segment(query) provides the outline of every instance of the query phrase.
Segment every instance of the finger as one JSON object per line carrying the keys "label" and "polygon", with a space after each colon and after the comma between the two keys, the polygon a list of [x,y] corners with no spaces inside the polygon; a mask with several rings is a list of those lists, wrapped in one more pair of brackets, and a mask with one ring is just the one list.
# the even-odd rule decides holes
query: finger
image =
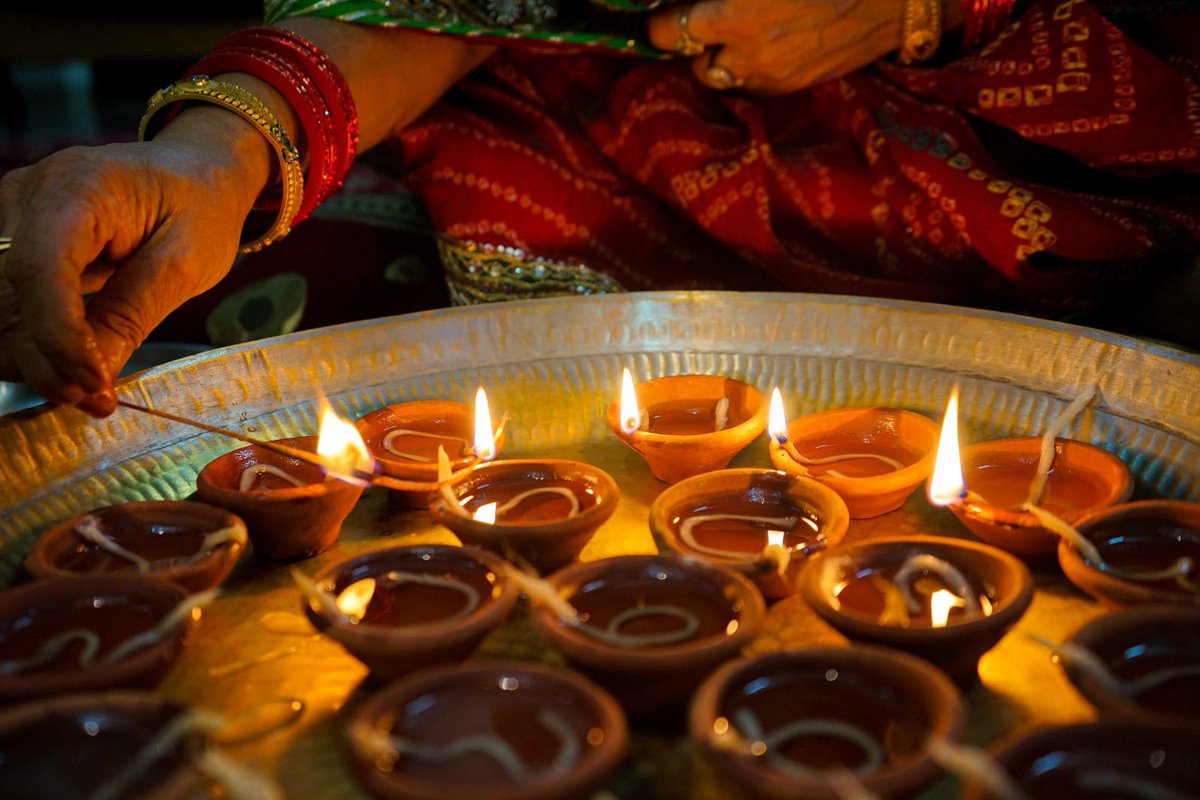
{"label": "finger", "polygon": [[675,4],[652,14],[647,22],[647,34],[651,44],[664,51],[676,51],[684,30],[680,21],[686,18],[687,24],[686,33],[706,46],[723,43],[725,39],[719,23],[722,0],[704,0],[694,4]]}

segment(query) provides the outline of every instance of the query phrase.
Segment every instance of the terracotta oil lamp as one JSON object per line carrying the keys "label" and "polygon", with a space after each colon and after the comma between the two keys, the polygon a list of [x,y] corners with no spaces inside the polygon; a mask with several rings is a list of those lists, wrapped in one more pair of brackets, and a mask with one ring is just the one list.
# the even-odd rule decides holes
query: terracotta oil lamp
{"label": "terracotta oil lamp", "polygon": [[900,649],[931,661],[959,680],[974,679],[979,658],[993,647],[1027,610],[1033,595],[1033,580],[1024,562],[997,548],[975,542],[939,537],[916,536],[874,539],[832,548],[812,559],[799,579],[800,590],[809,605],[827,622],[849,638]]}
{"label": "terracotta oil lamp", "polygon": [[187,596],[178,588],[158,579],[129,575],[96,575],[45,579],[0,592],[0,705],[72,691],[84,691],[118,687],[151,687],[157,684],[179,655],[199,614],[198,607],[211,598],[209,593]]}
{"label": "terracotta oil lamp", "polygon": [[935,505],[947,506],[972,533],[985,542],[1012,553],[1034,566],[1043,566],[1052,560],[1060,537],[1047,522],[1047,515],[1069,523],[1096,509],[1123,502],[1132,494],[1133,480],[1128,466],[1106,450],[1078,441],[1055,438],[1052,445],[1047,437],[1029,437],[982,442],[960,450],[958,432],[958,391],[956,386],[947,404],[934,472],[929,483],[929,499]]}
{"label": "terracotta oil lamp", "polygon": [[566,460],[545,459],[541,460],[507,460],[478,464],[454,475],[442,484],[430,503],[432,514],[465,544],[481,547],[529,563],[542,572],[551,571],[573,560],[600,526],[612,516],[619,498],[619,489],[612,477],[602,470],[584,463]]}
{"label": "terracotta oil lamp", "polygon": [[1200,607],[1200,504],[1181,501],[1141,501],[1121,504],[1092,512],[1076,523],[1077,530],[1094,548],[1102,563],[1086,558],[1077,546],[1064,540],[1059,545],[1059,562],[1066,576],[1078,587],[1111,608],[1150,604],[1173,604]]}
{"label": "terracotta oil lamp", "polygon": [[27,554],[24,563],[26,570],[36,578],[66,577],[105,573],[138,573],[169,581],[193,593],[218,586],[235,564],[247,541],[246,526],[239,517],[209,504],[186,501],[139,501],[107,506],[67,520],[51,528],[41,535]]}
{"label": "terracotta oil lamp", "polygon": [[758,633],[765,615],[764,600],[748,579],[726,567],[672,555],[620,556],[571,565],[553,574],[547,581],[578,616],[565,616],[543,603],[531,610],[532,625],[574,665],[612,693],[631,716],[651,717],[682,707],[693,688],[717,665],[734,656]]}
{"label": "terracotta oil lamp", "polygon": [[349,477],[352,472],[373,473],[374,462],[353,425],[341,419],[326,406],[322,412],[320,436],[278,440],[276,444],[320,454],[332,467],[326,468],[254,444],[228,453],[209,463],[198,475],[197,488],[200,499],[231,511],[245,520],[255,554],[282,560],[312,557],[329,548],[337,539],[342,523],[356,504],[364,489],[363,482]]}
{"label": "terracotta oil lamp", "polygon": [[[444,452],[451,470],[459,471],[480,462],[494,458],[503,446],[506,437],[502,427],[493,436],[486,395],[481,387],[476,394],[476,409],[473,417],[471,407],[464,403],[441,400],[421,400],[386,406],[359,419],[355,424],[383,474],[402,482],[415,484],[411,490],[391,489],[388,496],[404,507],[426,509],[439,481],[439,448]],[[485,429],[484,443],[481,454],[477,431]]]}
{"label": "terracotta oil lamp", "polygon": [[[1153,798],[1176,800],[1193,797],[1200,782],[1200,728],[1114,720],[1095,723],[1057,726],[1024,734],[1002,745],[992,754],[995,762],[1012,780],[1014,787],[1032,800],[1064,798],[1106,797]],[[976,781],[966,781],[960,795],[965,800],[983,800],[994,797]]]}
{"label": "terracotta oil lamp", "polygon": [[[138,754],[187,709],[148,692],[111,691],[99,693],[68,694],[31,702],[0,711],[0,764],[4,764],[2,782],[6,800],[61,800],[92,797],[102,787],[120,776]],[[205,749],[204,736],[196,734],[181,738],[149,763],[121,797],[130,800],[166,800],[203,795],[210,782],[193,766],[197,754]]]}
{"label": "terracotta oil lamp", "polygon": [[661,549],[731,567],[751,579],[769,601],[791,594],[807,556],[842,541],[849,523],[846,505],[835,492],[812,479],[792,476],[780,471],[753,469],[726,469],[694,476],[671,486],[653,501],[650,511],[650,526]]}
{"label": "terracotta oil lamp", "polygon": [[348,727],[349,753],[357,777],[372,795],[383,800],[431,800],[456,796],[476,800],[570,800],[588,796],[605,781],[623,759],[628,737],[627,722],[615,701],[592,683],[571,673],[528,663],[491,662],[487,664],[433,668],[400,679],[369,700]]}
{"label": "terracotta oil lamp", "polygon": [[839,494],[846,503],[851,518],[870,518],[895,510],[927,479],[933,470],[939,429],[936,422],[920,414],[893,408],[847,408],[830,410],[806,416],[786,423],[779,389],[772,392],[770,423],[770,457],[775,467],[788,473],[818,480]]}
{"label": "terracotta oil lamp", "polygon": [[857,646],[850,648],[813,648],[781,652],[727,663],[706,679],[693,696],[688,715],[689,734],[719,773],[754,797],[775,800],[837,798],[855,796],[839,786],[845,782],[883,798],[908,797],[940,774],[940,769],[924,750],[929,736],[956,742],[962,735],[966,714],[962,695],[944,674],[920,659],[885,648]]}
{"label": "terracotta oil lamp", "polygon": [[1124,610],[1099,617],[1077,630],[1066,643],[1055,648],[1057,659],[1076,689],[1105,715],[1148,722],[1183,724],[1200,728],[1200,609],[1159,606]]}
{"label": "terracotta oil lamp", "polygon": [[315,577],[302,605],[311,623],[368,666],[376,679],[390,679],[429,665],[462,660],[470,654],[486,634],[509,615],[518,597],[517,587],[507,579],[506,564],[496,555],[479,549],[428,545],[392,548],[371,553],[332,566]]}
{"label": "terracotta oil lamp", "polygon": [[629,371],[624,369],[621,398],[609,405],[606,422],[616,435],[645,459],[655,477],[667,483],[674,483],[690,476],[726,467],[732,458],[763,432],[767,421],[767,402],[756,388],[741,381],[713,375],[685,375],[664,377],[634,384]]}

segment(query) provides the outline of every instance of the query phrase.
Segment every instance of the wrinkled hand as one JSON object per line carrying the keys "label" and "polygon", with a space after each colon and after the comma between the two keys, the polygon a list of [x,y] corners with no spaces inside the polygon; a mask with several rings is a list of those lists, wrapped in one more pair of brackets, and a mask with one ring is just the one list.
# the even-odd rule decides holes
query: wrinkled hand
{"label": "wrinkled hand", "polygon": [[[237,192],[205,156],[205,145],[158,141],[63,150],[34,165],[9,172],[0,179],[0,235],[13,237],[11,249],[0,255],[0,378],[23,381],[53,402],[77,404],[99,417],[114,409],[113,378],[153,328],[184,301],[217,283],[233,262],[246,209],[238,209]],[[84,292],[97,294],[84,306]]]}
{"label": "wrinkled hand", "polygon": [[796,91],[827,79],[838,77],[865,66],[895,50],[900,42],[904,1],[900,0],[704,0],[694,3],[674,3],[652,15],[647,26],[651,43],[666,51],[676,51],[681,33],[681,12],[687,12],[687,32],[706,46],[706,51],[691,60],[698,80],[716,88],[729,88],[714,81],[713,66],[724,68],[745,90],[761,94],[781,94]]}

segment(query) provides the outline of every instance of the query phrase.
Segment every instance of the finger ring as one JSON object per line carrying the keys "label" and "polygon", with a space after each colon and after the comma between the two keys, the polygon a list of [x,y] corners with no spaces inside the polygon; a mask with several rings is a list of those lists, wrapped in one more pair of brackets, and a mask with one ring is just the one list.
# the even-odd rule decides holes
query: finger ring
{"label": "finger ring", "polygon": [[675,51],[679,54],[686,57],[693,57],[702,54],[705,50],[706,45],[701,41],[690,34],[688,30],[688,22],[689,8],[685,7],[679,11],[678,19],[680,30],[675,46]]}
{"label": "finger ring", "polygon": [[7,250],[11,247],[13,242],[13,238],[9,236],[0,236],[0,252],[3,252]]}
{"label": "finger ring", "polygon": [[739,87],[744,84],[744,80],[738,77],[731,71],[727,68],[719,65],[713,64],[707,70],[705,74],[706,81],[712,88],[723,91]]}

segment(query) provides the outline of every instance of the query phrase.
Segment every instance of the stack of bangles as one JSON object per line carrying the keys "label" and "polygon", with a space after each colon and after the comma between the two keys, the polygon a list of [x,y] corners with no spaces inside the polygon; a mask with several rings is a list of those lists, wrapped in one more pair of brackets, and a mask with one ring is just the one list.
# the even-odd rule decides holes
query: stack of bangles
{"label": "stack of bangles", "polygon": [[[282,190],[277,199],[266,203],[261,197],[254,210],[273,212],[273,221],[264,233],[243,233],[242,253],[254,252],[285,237],[295,225],[309,216],[314,209],[339,189],[354,158],[358,141],[358,120],[351,93],[340,71],[314,43],[290,31],[266,27],[256,27],[239,31],[222,40],[177,82],[154,94],[139,127],[139,140],[149,139],[188,102],[206,102],[223,106],[249,120],[267,138],[279,160]],[[294,145],[278,121],[258,98],[240,86],[213,79],[208,76],[235,72],[248,74],[268,84],[286,100],[298,118],[301,137],[298,146]]]}
{"label": "stack of bangles", "polygon": [[1016,0],[962,0],[962,6],[964,25],[962,48],[968,50],[993,39],[1009,21]]}

